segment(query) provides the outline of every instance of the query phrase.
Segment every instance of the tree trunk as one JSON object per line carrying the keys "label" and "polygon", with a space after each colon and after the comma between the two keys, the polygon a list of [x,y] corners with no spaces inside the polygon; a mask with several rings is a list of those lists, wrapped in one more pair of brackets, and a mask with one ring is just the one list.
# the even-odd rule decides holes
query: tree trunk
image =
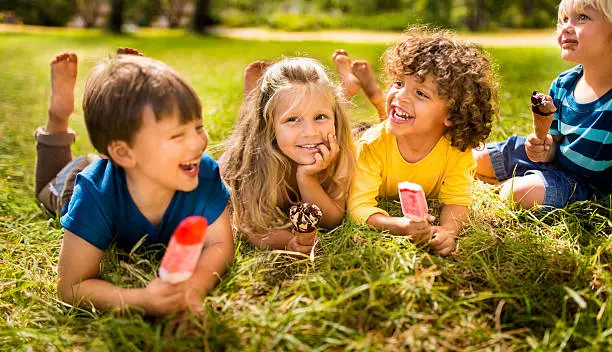
{"label": "tree trunk", "polygon": [[473,0],[469,1],[465,1],[468,8],[467,25],[470,30],[475,31],[485,28],[487,24],[487,15],[486,0]]}
{"label": "tree trunk", "polygon": [[109,31],[113,33],[121,33],[121,29],[123,22],[123,14],[125,6],[125,0],[112,0],[111,5],[111,12],[109,21],[108,26]]}
{"label": "tree trunk", "polygon": [[211,13],[211,0],[197,0],[192,24],[192,28],[194,32],[202,34],[206,32],[206,28],[213,23]]}

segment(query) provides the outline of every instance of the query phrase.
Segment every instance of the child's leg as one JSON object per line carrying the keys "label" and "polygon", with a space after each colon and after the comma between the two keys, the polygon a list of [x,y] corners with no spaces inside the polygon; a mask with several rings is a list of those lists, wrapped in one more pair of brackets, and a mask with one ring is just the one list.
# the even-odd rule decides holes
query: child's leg
{"label": "child's leg", "polygon": [[369,100],[376,107],[380,121],[384,121],[387,117],[386,110],[386,103],[385,98],[374,74],[368,62],[364,60],[357,60],[352,63],[352,72],[359,80],[360,84]]}
{"label": "child's leg", "polygon": [[351,61],[346,51],[340,49],[333,52],[332,59],[336,67],[340,80],[343,93],[345,98],[349,100],[358,92],[361,87],[359,80],[353,73],[351,67]]}
{"label": "child's leg", "polygon": [[[71,145],[75,139],[75,133],[68,128],[69,117],[74,108],[74,90],[77,74],[77,56],[73,53],[63,53],[56,56],[51,63],[51,81],[52,85],[50,103],[48,113],[48,120],[46,126],[38,128],[35,135],[37,143],[36,147],[37,151],[35,178],[35,189],[37,197],[45,190],[45,186],[57,175],[60,170],[72,160]],[[43,194],[43,199],[39,198],[49,209],[49,198],[53,195]]]}
{"label": "child's leg", "polygon": [[541,176],[534,174],[529,174],[521,177],[515,177],[504,182],[500,191],[500,195],[502,198],[510,201],[524,209],[529,209],[536,205],[541,205],[545,203],[546,188]]}
{"label": "child's leg", "polygon": [[499,182],[496,178],[495,172],[488,153],[487,149],[479,150],[474,149],[472,152],[475,159],[477,163],[475,174],[475,178],[476,178],[486,183],[493,184],[498,184]]}
{"label": "child's leg", "polygon": [[258,80],[263,74],[266,69],[272,64],[271,62],[259,61],[254,61],[247,66],[244,71],[244,95],[247,96],[255,87]]}

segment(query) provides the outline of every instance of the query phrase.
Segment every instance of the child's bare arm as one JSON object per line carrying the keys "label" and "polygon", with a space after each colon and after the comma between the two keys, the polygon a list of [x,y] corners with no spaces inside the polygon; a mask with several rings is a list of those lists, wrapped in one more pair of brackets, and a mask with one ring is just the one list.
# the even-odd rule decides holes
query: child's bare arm
{"label": "child's bare arm", "polygon": [[323,214],[319,223],[320,226],[324,228],[332,228],[340,224],[344,218],[345,210],[346,198],[341,199],[339,202],[334,201],[324,190],[316,176],[298,176],[298,184],[301,197],[304,202],[315,204],[320,208]]}
{"label": "child's bare arm", "polygon": [[450,254],[454,248],[456,239],[468,215],[468,206],[449,204],[442,207],[440,215],[440,226],[433,226],[433,232],[436,233],[436,237],[430,243],[432,249],[437,253],[444,255]]}
{"label": "child's bare arm", "polygon": [[367,224],[383,231],[389,231],[391,234],[401,236],[407,236],[411,238],[411,240],[418,244],[427,243],[431,238],[432,229],[430,223],[432,221],[436,219],[432,216],[427,214],[427,219],[420,219],[416,220],[405,217],[393,217],[380,213],[376,213],[368,217]]}
{"label": "child's bare arm", "polygon": [[286,250],[304,253],[310,253],[314,244],[314,238],[311,245],[308,246],[304,245],[300,245],[297,241],[297,237],[290,231],[280,229],[282,230],[270,230],[266,235],[248,235],[247,238],[252,244],[259,248],[268,249]]}
{"label": "child's bare arm", "polygon": [[227,207],[224,211],[208,228],[204,244],[204,248],[202,252],[198,263],[193,275],[189,280],[187,286],[187,304],[193,309],[202,309],[202,298],[210,292],[218,282],[221,276],[227,269],[233,260],[234,252],[234,243],[229,214],[229,210]]}
{"label": "child's bare arm", "polygon": [[100,266],[103,256],[103,251],[97,248],[81,238],[65,229],[58,266],[59,280],[58,288],[61,298],[65,302],[79,306],[88,306],[92,305],[100,309],[123,308],[127,306],[137,306],[143,308],[146,314],[153,315],[166,315],[184,308],[185,296],[185,285],[173,285],[165,283],[159,279],[152,280],[145,288],[130,289],[117,287],[110,283],[97,278],[100,271]]}
{"label": "child's bare arm", "polygon": [[339,151],[339,147],[336,141],[336,137],[331,134],[328,135],[329,148],[323,144],[319,147],[320,153],[315,155],[315,163],[311,165],[299,165],[296,174],[298,186],[302,201],[317,205],[321,210],[323,215],[318,225],[324,228],[331,228],[339,225],[344,217],[346,202],[346,198],[336,202],[328,195],[322,187],[318,178],[317,174],[330,166],[337,156]]}

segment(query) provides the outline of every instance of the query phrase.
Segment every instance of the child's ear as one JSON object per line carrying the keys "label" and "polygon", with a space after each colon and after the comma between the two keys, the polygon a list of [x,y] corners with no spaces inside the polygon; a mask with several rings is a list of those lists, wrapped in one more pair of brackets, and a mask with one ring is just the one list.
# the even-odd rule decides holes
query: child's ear
{"label": "child's ear", "polygon": [[445,119],[444,123],[446,127],[451,127],[455,124],[450,120],[450,116],[449,118]]}
{"label": "child's ear", "polygon": [[132,151],[130,147],[127,142],[123,141],[112,141],[107,149],[109,156],[115,163],[124,168],[128,168],[135,165],[135,159]]}

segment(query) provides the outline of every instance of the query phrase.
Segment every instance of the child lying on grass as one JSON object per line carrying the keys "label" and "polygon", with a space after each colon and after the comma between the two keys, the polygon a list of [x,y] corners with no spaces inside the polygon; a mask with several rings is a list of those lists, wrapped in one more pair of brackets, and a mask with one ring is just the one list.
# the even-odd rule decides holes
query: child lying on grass
{"label": "child lying on grass", "polygon": [[[472,200],[472,175],[475,165],[471,150],[484,142],[491,130],[497,99],[497,85],[487,55],[479,47],[459,41],[446,32],[434,32],[416,28],[407,32],[407,38],[387,51],[384,56],[385,68],[391,83],[385,100],[367,63],[359,62],[351,67],[346,53],[337,51],[334,57],[337,66],[344,67],[339,73],[346,91],[353,94],[358,90],[351,86],[361,82],[369,98],[380,113],[386,111],[386,119],[365,132],[358,142],[357,169],[349,196],[348,211],[351,218],[395,235],[408,236],[417,243],[428,243],[435,252],[446,255],[453,251],[456,239],[468,214],[468,207]],[[393,217],[377,206],[377,197],[398,197],[398,184],[404,180],[422,185],[428,199],[438,199],[442,205],[439,226],[432,226],[433,216],[427,215],[423,218]],[[350,79],[349,72],[358,79]]]}
{"label": "child lying on grass", "polygon": [[[83,102],[84,117],[92,144],[104,157],[93,160],[83,157],[73,160],[70,148],[76,136],[67,126],[74,107],[74,90],[77,74],[77,56],[71,52],[57,55],[51,63],[51,78],[52,88],[47,125],[37,129],[36,193],[38,198],[50,212],[60,212],[64,233],[58,267],[60,296],[66,303],[103,308],[141,307],[148,315],[164,315],[190,308],[202,309],[202,299],[215,285],[232,260],[234,251],[233,240],[227,207],[229,192],[221,181],[216,162],[203,152],[207,145],[207,136],[202,124],[200,100],[186,80],[163,62],[140,56],[134,50],[122,50],[117,58],[94,66],[87,79]],[[126,289],[98,279],[104,252],[112,243],[129,252],[145,235],[144,245],[167,244],[173,231],[181,220],[190,215],[204,216],[210,224],[197,268],[189,280],[176,284],[169,284],[156,277],[143,288]]]}
{"label": "child lying on grass", "polygon": [[293,204],[304,202],[317,205],[322,212],[320,227],[331,228],[340,224],[344,217],[349,185],[353,175],[355,157],[348,117],[343,108],[341,99],[321,64],[315,60],[303,58],[288,58],[270,65],[262,62],[255,62],[248,66],[245,75],[245,92],[247,96],[233,135],[227,142],[227,150],[222,159],[222,176],[232,190],[233,224],[254,246],[310,253],[315,242],[314,236],[307,241],[299,241],[297,235],[290,230],[288,211]]}

